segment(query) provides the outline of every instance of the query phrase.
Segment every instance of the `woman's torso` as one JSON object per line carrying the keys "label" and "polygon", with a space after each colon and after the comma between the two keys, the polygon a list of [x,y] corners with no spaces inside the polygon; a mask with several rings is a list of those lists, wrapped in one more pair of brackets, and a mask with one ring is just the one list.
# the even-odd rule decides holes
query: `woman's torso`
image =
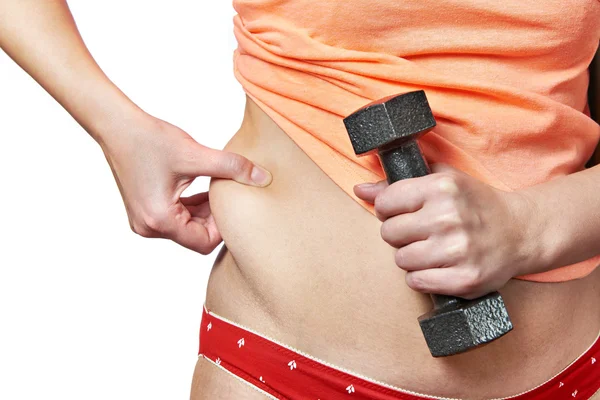
{"label": "woman's torso", "polygon": [[[446,358],[433,358],[428,351],[416,318],[432,308],[429,296],[412,291],[404,282],[404,272],[395,266],[393,249],[380,236],[381,222],[347,195],[248,97],[242,126],[223,149],[241,154],[270,170],[273,176],[272,184],[265,188],[250,187],[231,180],[212,178],[210,186],[210,206],[225,243],[212,269],[205,304],[214,312],[333,364],[408,390],[444,397],[490,398],[513,395],[532,388],[552,377],[588,348],[600,331],[600,268],[584,279],[551,284],[511,280],[501,291],[515,329],[502,338],[474,351]],[[208,398],[210,393],[223,393],[223,388],[228,387],[231,395],[222,398],[262,398],[258,394],[212,366],[198,361],[192,398]]]}

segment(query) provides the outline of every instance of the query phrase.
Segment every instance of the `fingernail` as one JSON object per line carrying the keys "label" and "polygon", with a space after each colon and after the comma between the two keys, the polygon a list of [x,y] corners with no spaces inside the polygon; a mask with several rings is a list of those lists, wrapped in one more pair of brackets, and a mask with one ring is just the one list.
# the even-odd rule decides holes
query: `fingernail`
{"label": "fingernail", "polygon": [[262,168],[255,165],[252,170],[251,174],[251,178],[253,182],[261,186],[265,186],[269,184],[271,182],[272,178],[271,174],[266,170]]}
{"label": "fingernail", "polygon": [[375,184],[373,183],[365,183],[357,185],[357,187],[361,188],[362,189],[367,189],[373,186]]}

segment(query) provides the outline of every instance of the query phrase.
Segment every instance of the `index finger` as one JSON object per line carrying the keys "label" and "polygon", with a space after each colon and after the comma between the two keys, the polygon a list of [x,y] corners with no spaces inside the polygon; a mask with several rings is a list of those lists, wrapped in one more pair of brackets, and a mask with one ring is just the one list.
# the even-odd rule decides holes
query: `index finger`
{"label": "index finger", "polygon": [[204,255],[210,254],[222,240],[222,238],[218,230],[212,214],[207,217],[209,218],[192,217],[187,221],[177,226],[175,231],[171,233],[171,240],[189,249]]}
{"label": "index finger", "polygon": [[415,212],[421,209],[425,202],[425,191],[427,183],[426,179],[430,176],[424,176],[426,177],[412,178],[398,181],[391,184],[376,195],[374,203],[374,208],[377,218],[383,221],[393,216],[405,213]]}
{"label": "index finger", "polygon": [[204,255],[209,254],[222,240],[215,221],[211,213],[197,213],[191,214],[189,209],[183,204],[193,198],[196,200],[207,195],[206,193],[201,193],[196,195],[177,202],[169,212],[168,221],[168,227],[162,231],[163,238],[169,239],[189,249]]}

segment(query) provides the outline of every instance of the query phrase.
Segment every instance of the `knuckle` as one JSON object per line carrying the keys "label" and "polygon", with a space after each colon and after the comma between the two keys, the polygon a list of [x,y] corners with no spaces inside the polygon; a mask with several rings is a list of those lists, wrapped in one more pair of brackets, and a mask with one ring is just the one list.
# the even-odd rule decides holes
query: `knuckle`
{"label": "knuckle", "polygon": [[397,266],[402,267],[405,263],[405,254],[403,250],[404,249],[399,249],[396,251],[395,258],[395,262]]}
{"label": "knuckle", "polygon": [[382,212],[384,210],[385,204],[385,197],[384,192],[381,192],[377,194],[374,200],[374,207],[378,212]]}
{"label": "knuckle", "polygon": [[202,166],[204,168],[211,163],[215,163],[208,154],[206,157],[200,158],[195,154],[193,150],[189,149],[184,149],[178,156],[173,158],[170,162],[172,163],[173,172],[180,176],[190,175],[198,166]]}
{"label": "knuckle", "polygon": [[411,273],[407,273],[406,276],[406,281],[409,287],[414,290],[419,291],[426,291],[427,289],[427,284],[420,274],[413,272]]}
{"label": "knuckle", "polygon": [[464,270],[462,274],[461,281],[462,285],[462,293],[467,295],[476,291],[481,285],[483,279],[481,270],[475,267],[471,267]]}
{"label": "knuckle", "polygon": [[227,162],[226,168],[231,171],[237,174],[244,172],[246,169],[250,170],[251,166],[250,161],[241,155],[234,153],[230,153],[230,157],[227,157],[226,164]]}
{"label": "knuckle", "polygon": [[380,234],[383,239],[383,240],[387,242],[392,241],[393,237],[393,231],[392,220],[388,219],[381,224],[380,233]]}
{"label": "knuckle", "polygon": [[470,250],[471,244],[470,238],[466,235],[458,235],[451,244],[446,247],[446,251],[448,258],[452,259],[456,262],[462,259],[467,258]]}
{"label": "knuckle", "polygon": [[202,255],[208,255],[209,253],[208,251],[207,253],[207,248],[204,246],[196,246],[196,247],[192,249]]}
{"label": "knuckle", "polygon": [[201,246],[198,252],[203,255],[209,255],[214,249],[214,247],[208,246]]}
{"label": "knuckle", "polygon": [[455,199],[459,196],[460,192],[458,179],[455,175],[448,173],[440,173],[434,187],[436,195],[445,198]]}
{"label": "knuckle", "polygon": [[473,239],[466,233],[464,233],[459,236],[459,245],[462,251],[462,255],[466,257],[473,252]]}
{"label": "knuckle", "polygon": [[439,229],[443,231],[447,231],[461,226],[463,221],[460,214],[457,209],[453,207],[449,210],[445,212],[440,213],[435,220],[436,225]]}
{"label": "knuckle", "polygon": [[152,236],[152,232],[145,224],[134,221],[130,223],[130,227],[133,232],[143,237],[148,238]]}
{"label": "knuckle", "polygon": [[157,211],[145,215],[142,221],[144,226],[149,230],[155,232],[162,233],[166,231],[167,229],[168,216],[167,212],[163,211]]}

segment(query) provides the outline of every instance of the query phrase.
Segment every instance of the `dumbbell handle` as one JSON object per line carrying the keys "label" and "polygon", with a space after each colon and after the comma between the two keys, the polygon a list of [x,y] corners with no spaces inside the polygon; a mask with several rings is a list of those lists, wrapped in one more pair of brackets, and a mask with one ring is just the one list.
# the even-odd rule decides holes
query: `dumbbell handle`
{"label": "dumbbell handle", "polygon": [[424,176],[431,173],[429,166],[423,156],[420,148],[416,140],[411,140],[406,143],[399,146],[397,142],[393,142],[385,147],[378,148],[378,153],[389,184],[393,183],[400,180]]}
{"label": "dumbbell handle", "polygon": [[[401,146],[397,143],[393,143],[377,150],[389,185],[400,180],[424,176],[431,173],[428,163],[423,156],[419,145],[416,140],[412,139]],[[468,300],[456,297],[444,295],[430,294],[435,309],[444,308],[448,306],[459,306]]]}

